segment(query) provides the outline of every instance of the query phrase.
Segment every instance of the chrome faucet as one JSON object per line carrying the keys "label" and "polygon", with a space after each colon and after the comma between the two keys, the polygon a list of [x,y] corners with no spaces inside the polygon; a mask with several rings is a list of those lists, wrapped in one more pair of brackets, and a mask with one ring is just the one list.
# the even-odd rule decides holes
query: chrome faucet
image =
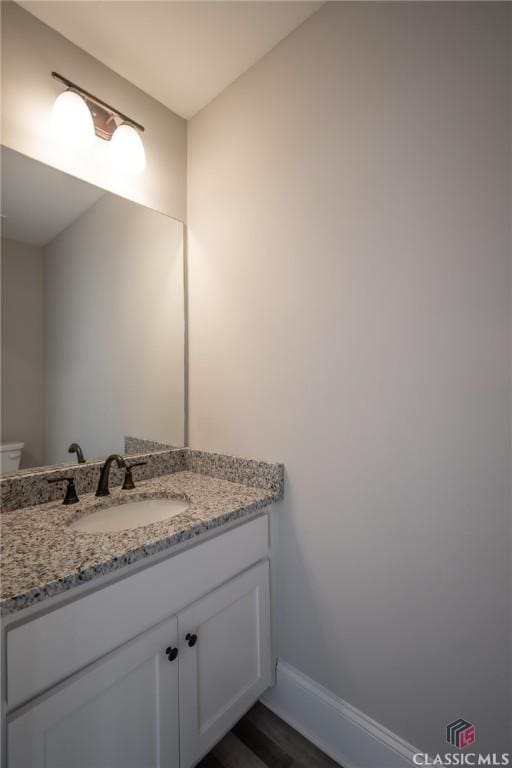
{"label": "chrome faucet", "polygon": [[118,467],[121,468],[126,469],[126,464],[124,458],[117,454],[111,454],[105,461],[101,469],[98,485],[96,492],[96,496],[106,496],[110,495],[109,486],[109,477],[111,465],[115,461]]}

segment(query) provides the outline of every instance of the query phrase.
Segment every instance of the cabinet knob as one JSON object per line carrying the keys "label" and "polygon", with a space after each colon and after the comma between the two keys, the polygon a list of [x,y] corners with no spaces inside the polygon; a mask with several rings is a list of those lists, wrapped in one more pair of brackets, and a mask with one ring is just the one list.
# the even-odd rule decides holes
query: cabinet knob
{"label": "cabinet knob", "polygon": [[173,661],[177,658],[178,654],[178,648],[174,648],[170,646],[166,648],[165,652],[168,657],[168,661]]}
{"label": "cabinet knob", "polygon": [[187,643],[188,641],[188,647],[192,647],[196,644],[197,640],[198,639],[196,634],[187,633],[186,638]]}

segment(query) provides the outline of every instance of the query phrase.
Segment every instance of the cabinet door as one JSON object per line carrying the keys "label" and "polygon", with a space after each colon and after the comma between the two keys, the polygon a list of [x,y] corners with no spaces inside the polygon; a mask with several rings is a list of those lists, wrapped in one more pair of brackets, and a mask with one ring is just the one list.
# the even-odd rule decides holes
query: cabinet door
{"label": "cabinet door", "polygon": [[178,629],[180,641],[179,685],[180,707],[180,738],[181,768],[189,768],[219,740],[258,698],[271,682],[270,606],[269,585],[269,562],[264,561],[203,598],[178,615]]}
{"label": "cabinet door", "polygon": [[68,682],[57,687],[8,721],[8,768],[142,768],[179,768],[178,700],[178,659],[170,661],[165,652],[167,647],[177,647],[177,620],[173,618],[149,630],[86,669]]}

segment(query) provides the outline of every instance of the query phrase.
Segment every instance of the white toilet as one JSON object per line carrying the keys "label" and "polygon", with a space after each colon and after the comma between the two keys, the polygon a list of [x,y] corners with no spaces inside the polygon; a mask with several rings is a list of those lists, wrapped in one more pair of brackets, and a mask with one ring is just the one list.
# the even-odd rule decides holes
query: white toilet
{"label": "white toilet", "polygon": [[0,444],[0,472],[3,473],[13,472],[19,469],[22,451],[24,447],[24,442],[12,442],[10,443],[4,443]]}

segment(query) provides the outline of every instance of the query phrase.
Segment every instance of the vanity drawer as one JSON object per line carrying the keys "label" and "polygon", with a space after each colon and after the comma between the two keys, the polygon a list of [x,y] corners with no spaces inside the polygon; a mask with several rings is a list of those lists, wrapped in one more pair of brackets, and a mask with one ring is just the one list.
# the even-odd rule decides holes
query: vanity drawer
{"label": "vanity drawer", "polygon": [[101,589],[7,631],[7,700],[9,708],[17,706],[60,681],[184,607],[259,560],[268,556],[269,544],[268,515],[264,515],[252,520]]}

